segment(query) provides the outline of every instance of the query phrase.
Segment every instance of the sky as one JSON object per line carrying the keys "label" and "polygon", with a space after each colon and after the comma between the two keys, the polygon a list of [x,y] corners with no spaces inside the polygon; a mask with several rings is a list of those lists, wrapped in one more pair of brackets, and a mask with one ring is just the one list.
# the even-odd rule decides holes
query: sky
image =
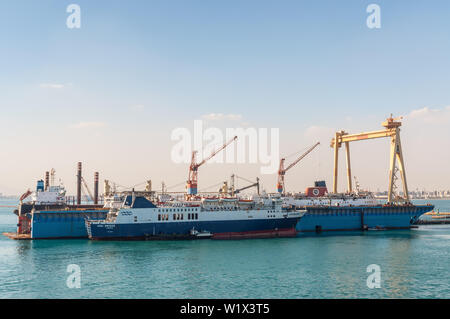
{"label": "sky", "polygon": [[[450,1],[329,1],[207,0],[93,1],[72,0],[12,1],[1,0],[0,5],[0,192],[7,194],[22,194],[53,167],[71,194],[75,191],[76,164],[83,161],[85,178],[91,185],[94,171],[100,171],[100,179],[108,179],[127,188],[151,179],[155,188],[160,188],[162,180],[172,191],[183,191],[183,185],[171,188],[188,179],[188,163],[174,163],[171,154],[176,142],[171,139],[174,129],[185,128],[193,132],[195,120],[202,120],[206,128],[279,128],[279,157],[295,154],[287,159],[287,164],[308,147],[320,140],[321,145],[286,174],[286,190],[302,191],[316,180],[325,180],[331,188],[334,152],[329,145],[335,131],[342,130],[352,133],[382,129],[381,124],[390,114],[403,117],[402,138],[409,189],[450,189],[450,18]],[[351,144],[353,174],[364,189],[386,190],[388,182],[389,140],[383,139]],[[206,190],[235,174],[253,180],[259,175],[265,190],[275,192],[276,174],[261,174],[261,163],[211,163],[199,168],[199,190]],[[368,28],[366,8],[373,3],[380,6],[381,28]],[[80,28],[68,28],[66,22],[70,14],[66,10],[71,3],[80,6]],[[341,164],[339,190],[345,190],[345,167]]]}

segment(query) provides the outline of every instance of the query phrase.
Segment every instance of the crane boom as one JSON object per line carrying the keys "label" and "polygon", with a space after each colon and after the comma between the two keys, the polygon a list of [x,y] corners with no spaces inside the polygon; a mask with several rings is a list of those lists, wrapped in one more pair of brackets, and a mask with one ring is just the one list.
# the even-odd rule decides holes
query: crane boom
{"label": "crane boom", "polygon": [[204,164],[205,163],[224,149],[230,144],[237,139],[237,136],[235,136],[218,149],[212,152],[208,157],[204,159],[199,163],[195,165],[197,168]]}
{"label": "crane boom", "polygon": [[321,143],[319,142],[318,142],[310,148],[303,154],[292,163],[284,170],[285,172],[287,171],[294,166],[305,157]]}
{"label": "crane boom", "polygon": [[251,184],[246,186],[232,191],[232,195],[234,195],[240,193],[240,192],[250,188],[255,187],[257,188],[257,192],[259,195],[259,178],[257,178],[255,183]]}
{"label": "crane boom", "polygon": [[200,162],[196,164],[196,157],[197,151],[193,151],[189,171],[188,179],[186,187],[187,187],[187,194],[189,195],[193,195],[197,194],[197,186],[198,168],[216,155],[228,146],[237,139],[237,136],[234,136],[233,138],[228,141],[222,146],[218,149],[214,151],[207,157]]}
{"label": "crane boom", "polygon": [[297,164],[311,152],[321,143],[317,142],[304,153],[288,166],[288,167],[284,168],[285,157],[280,160],[280,164],[278,174],[278,178],[277,189],[279,193],[284,193],[285,189],[284,174],[285,176],[286,172]]}
{"label": "crane boom", "polygon": [[85,188],[87,191],[91,200],[92,200],[93,202],[94,198],[92,195],[91,191],[90,191],[86,182],[84,178],[82,176],[81,179]]}

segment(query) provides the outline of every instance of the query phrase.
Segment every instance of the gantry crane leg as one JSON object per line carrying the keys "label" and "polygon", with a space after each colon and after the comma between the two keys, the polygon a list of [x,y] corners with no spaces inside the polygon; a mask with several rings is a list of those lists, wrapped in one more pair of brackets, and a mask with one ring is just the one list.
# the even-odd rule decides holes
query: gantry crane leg
{"label": "gantry crane leg", "polygon": [[350,157],[349,142],[345,142],[346,153],[347,171],[347,179],[348,189],[348,193],[351,193],[352,191],[352,183],[351,168]]}
{"label": "gantry crane leg", "polygon": [[391,192],[388,196],[390,203],[393,199],[392,189],[393,191],[393,185],[390,184],[394,181],[393,171],[395,175],[395,165],[398,164],[398,168],[402,182],[404,197],[405,201],[408,202],[410,201],[408,189],[407,185],[405,168],[402,149],[399,131],[397,127],[396,134],[392,137],[391,146],[391,160],[390,183],[389,188]]}
{"label": "gantry crane leg", "polygon": [[405,168],[404,163],[402,149],[400,138],[399,136],[398,141],[398,147],[399,149],[397,153],[397,157],[399,165],[400,174],[401,174],[403,190],[406,202],[410,203],[410,198],[408,189],[407,185]]}
{"label": "gantry crane leg", "polygon": [[337,132],[335,134],[335,139],[336,143],[334,143],[334,167],[333,186],[333,193],[337,193],[338,173],[338,164],[339,144],[339,140],[340,134],[341,133]]}
{"label": "gantry crane leg", "polygon": [[391,137],[390,158],[389,182],[388,189],[388,203],[393,203],[394,201],[394,187],[395,173],[396,157],[397,139],[395,135]]}

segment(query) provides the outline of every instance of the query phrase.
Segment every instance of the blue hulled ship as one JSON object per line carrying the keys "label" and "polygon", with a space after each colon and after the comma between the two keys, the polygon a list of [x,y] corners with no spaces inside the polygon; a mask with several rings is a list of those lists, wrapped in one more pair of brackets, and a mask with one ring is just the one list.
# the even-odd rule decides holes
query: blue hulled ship
{"label": "blue hulled ship", "polygon": [[227,198],[203,198],[197,201],[173,201],[159,205],[142,196],[129,195],[125,199],[121,208],[111,209],[105,220],[94,220],[88,219],[86,223],[87,231],[90,239],[100,240],[115,239],[192,239],[201,238],[224,239],[237,239],[283,237],[293,237],[297,235],[296,226],[304,211],[292,209],[282,209],[282,200],[272,198],[255,196],[251,199]]}

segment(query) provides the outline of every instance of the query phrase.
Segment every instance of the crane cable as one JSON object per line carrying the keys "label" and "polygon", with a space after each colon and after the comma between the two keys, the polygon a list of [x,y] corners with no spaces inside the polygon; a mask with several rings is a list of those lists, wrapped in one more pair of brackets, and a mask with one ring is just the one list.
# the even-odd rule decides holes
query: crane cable
{"label": "crane cable", "polygon": [[[309,147],[306,147],[295,152],[290,154],[290,155],[283,157],[286,159],[298,154],[298,153],[303,152],[310,148],[311,148],[311,146],[307,146]],[[317,145],[319,146],[322,144]]]}
{"label": "crane cable", "polygon": [[223,182],[221,182],[216,184],[200,189],[202,190],[199,191],[204,191],[208,189],[222,185],[223,185]]}
{"label": "crane cable", "polygon": [[168,187],[167,185],[165,188],[166,190],[170,189],[175,188],[182,185],[186,183],[185,181],[178,183],[174,185]]}

